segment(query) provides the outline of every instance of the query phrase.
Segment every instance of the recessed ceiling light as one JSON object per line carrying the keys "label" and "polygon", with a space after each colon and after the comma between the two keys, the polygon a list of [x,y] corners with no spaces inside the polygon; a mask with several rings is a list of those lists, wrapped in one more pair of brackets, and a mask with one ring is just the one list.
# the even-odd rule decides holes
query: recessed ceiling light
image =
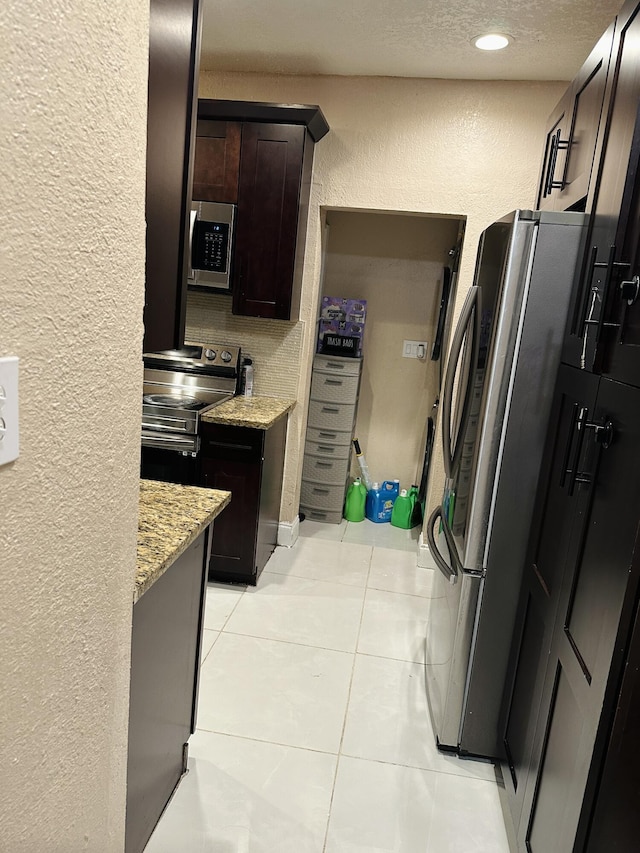
{"label": "recessed ceiling light", "polygon": [[472,41],[476,47],[482,50],[488,50],[490,51],[502,49],[509,45],[512,39],[504,34],[489,34],[477,37]]}

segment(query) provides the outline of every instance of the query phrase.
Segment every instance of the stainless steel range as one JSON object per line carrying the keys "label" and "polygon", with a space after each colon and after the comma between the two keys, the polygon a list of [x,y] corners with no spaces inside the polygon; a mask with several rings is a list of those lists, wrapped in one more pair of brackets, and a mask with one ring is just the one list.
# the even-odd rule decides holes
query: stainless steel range
{"label": "stainless steel range", "polygon": [[202,415],[237,394],[241,359],[241,348],[228,345],[209,345],[186,343],[183,348],[144,354],[142,430],[142,476],[171,482],[190,483],[198,480],[193,464],[188,464],[187,458],[195,459],[200,449],[200,422]]}

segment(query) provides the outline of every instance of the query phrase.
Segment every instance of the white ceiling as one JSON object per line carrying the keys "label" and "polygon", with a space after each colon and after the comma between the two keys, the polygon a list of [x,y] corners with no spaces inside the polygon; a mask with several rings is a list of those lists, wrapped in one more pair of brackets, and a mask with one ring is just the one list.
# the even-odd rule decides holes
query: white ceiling
{"label": "white ceiling", "polygon": [[[622,5],[622,0],[208,0],[206,0],[204,13],[201,70],[307,75],[344,75],[527,80],[570,80]],[[488,31],[504,32],[514,37],[514,43],[505,50],[491,53],[477,50],[470,42],[473,37]]]}

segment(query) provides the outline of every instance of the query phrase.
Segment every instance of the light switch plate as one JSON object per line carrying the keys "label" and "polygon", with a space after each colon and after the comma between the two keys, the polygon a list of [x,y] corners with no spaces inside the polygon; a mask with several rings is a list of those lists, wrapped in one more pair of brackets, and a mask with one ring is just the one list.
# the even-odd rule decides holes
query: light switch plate
{"label": "light switch plate", "polygon": [[405,340],[403,343],[403,349],[402,356],[406,358],[414,358],[424,360],[427,356],[427,349],[428,343],[423,341],[419,341]]}
{"label": "light switch plate", "polygon": [[16,460],[19,454],[19,417],[18,394],[18,372],[19,360],[17,356],[0,357],[0,466]]}

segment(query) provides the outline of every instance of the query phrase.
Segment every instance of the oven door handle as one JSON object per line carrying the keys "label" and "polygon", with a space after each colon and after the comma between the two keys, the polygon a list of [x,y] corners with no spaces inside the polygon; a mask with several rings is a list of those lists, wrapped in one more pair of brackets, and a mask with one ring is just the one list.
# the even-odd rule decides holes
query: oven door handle
{"label": "oven door handle", "polygon": [[151,447],[157,447],[176,450],[183,450],[194,454],[198,452],[199,448],[199,438],[195,437],[188,438],[177,435],[167,435],[155,434],[151,435],[143,432],[141,438],[141,442],[142,446]]}

